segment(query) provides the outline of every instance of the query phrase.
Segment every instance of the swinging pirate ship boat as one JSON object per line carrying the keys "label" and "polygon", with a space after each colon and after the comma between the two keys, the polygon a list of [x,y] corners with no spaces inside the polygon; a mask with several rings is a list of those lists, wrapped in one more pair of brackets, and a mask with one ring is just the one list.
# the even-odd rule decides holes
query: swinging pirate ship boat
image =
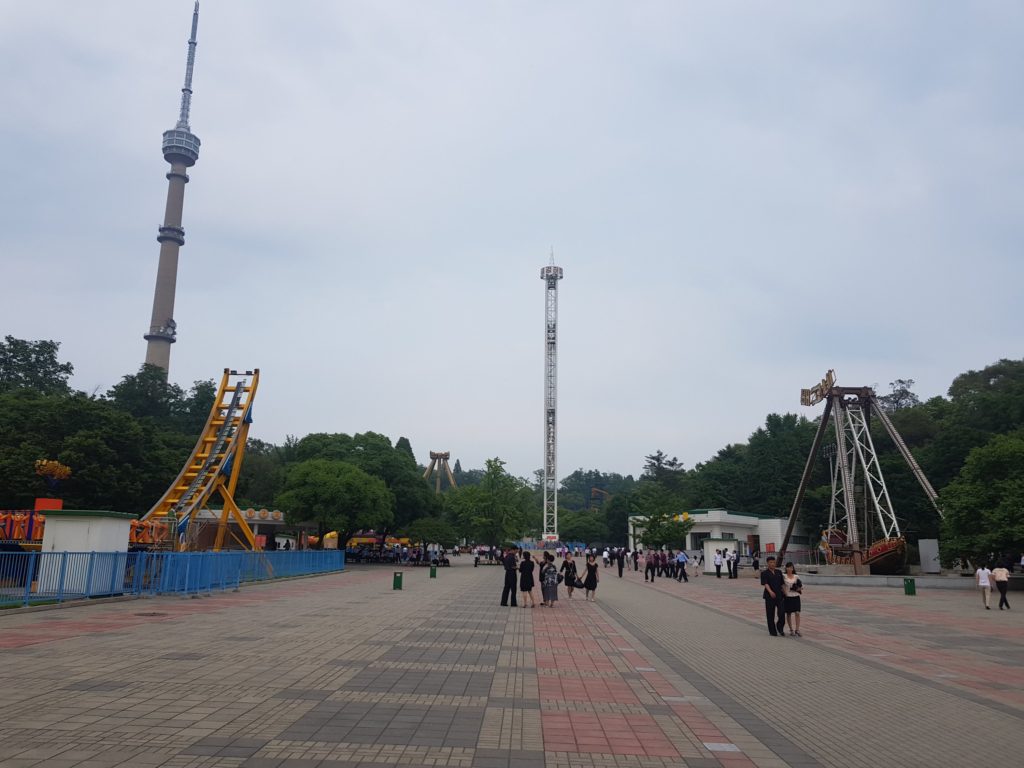
{"label": "swinging pirate ship boat", "polygon": [[783,559],[803,501],[825,433],[831,424],[836,441],[828,452],[832,481],[829,526],[822,534],[820,546],[829,564],[853,566],[854,573],[894,574],[902,572],[906,564],[907,549],[880,466],[871,433],[871,417],[878,419],[941,518],[942,514],[937,503],[937,494],[879,402],[871,387],[838,387],[834,370],[829,370],[823,380],[813,387],[801,391],[801,405],[812,406],[824,401],[825,406],[791,511],[779,555]]}

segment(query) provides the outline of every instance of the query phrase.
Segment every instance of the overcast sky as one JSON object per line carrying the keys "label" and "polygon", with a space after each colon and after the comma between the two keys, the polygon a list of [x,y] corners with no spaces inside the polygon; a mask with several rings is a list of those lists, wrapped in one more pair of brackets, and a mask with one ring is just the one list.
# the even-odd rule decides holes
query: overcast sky
{"label": "overcast sky", "polygon": [[[799,392],[834,367],[842,385],[881,384],[909,376],[922,398],[943,394],[957,373],[1021,354],[1024,139],[1024,7],[1019,3],[417,2],[202,0],[192,116],[203,149],[187,185],[171,378],[184,386],[232,368],[262,368],[252,435],[271,442],[316,431],[407,435],[421,463],[429,450],[450,450],[469,469],[496,455],[524,477],[542,465],[544,284],[538,276],[552,249],[566,276],[559,288],[559,475],[580,467],[637,474],[645,454],[660,448],[691,466],[754,431],[768,412],[819,413],[799,406]],[[4,155],[0,200],[0,334],[60,340],[78,389],[102,392],[143,362],[166,189],[160,135],[176,121],[192,1],[0,2],[0,142]]]}

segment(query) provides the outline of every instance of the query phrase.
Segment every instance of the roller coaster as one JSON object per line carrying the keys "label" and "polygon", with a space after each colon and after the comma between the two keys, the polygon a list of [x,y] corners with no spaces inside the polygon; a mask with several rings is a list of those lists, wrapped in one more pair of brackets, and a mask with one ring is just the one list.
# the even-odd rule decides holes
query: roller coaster
{"label": "roller coaster", "polygon": [[[133,533],[138,543],[151,543],[155,548],[183,551],[207,548],[200,533],[205,526],[199,514],[216,495],[223,505],[216,522],[216,531],[210,548],[217,552],[223,548],[229,535],[244,548],[258,551],[260,547],[241,510],[233,499],[244,457],[249,427],[252,421],[252,403],[258,387],[259,368],[243,373],[225,368],[209,417],[192,453],[174,482],[152,508],[140,518]],[[231,530],[230,523],[235,523],[236,530]]]}

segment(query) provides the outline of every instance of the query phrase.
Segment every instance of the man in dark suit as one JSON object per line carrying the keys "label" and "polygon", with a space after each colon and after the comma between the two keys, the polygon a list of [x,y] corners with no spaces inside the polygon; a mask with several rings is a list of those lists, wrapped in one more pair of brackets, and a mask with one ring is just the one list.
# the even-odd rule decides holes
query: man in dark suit
{"label": "man in dark suit", "polygon": [[776,569],[776,560],[775,556],[769,556],[766,561],[766,569],[760,573],[760,584],[764,586],[763,597],[765,603],[766,617],[769,633],[773,636],[784,636],[785,624],[785,616],[782,572]]}
{"label": "man in dark suit", "polygon": [[501,599],[501,606],[509,606],[509,596],[511,596],[511,607],[517,607],[517,585],[516,581],[517,575],[517,569],[516,550],[514,547],[507,550],[503,559],[505,578]]}

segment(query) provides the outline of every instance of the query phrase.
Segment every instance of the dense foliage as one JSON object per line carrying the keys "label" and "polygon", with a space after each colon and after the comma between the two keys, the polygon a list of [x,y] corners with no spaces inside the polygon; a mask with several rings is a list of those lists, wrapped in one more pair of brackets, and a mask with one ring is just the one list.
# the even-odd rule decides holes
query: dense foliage
{"label": "dense foliage", "polygon": [[[217,391],[212,381],[196,382],[187,390],[167,381],[161,369],[144,366],[100,395],[74,392],[68,384],[74,366],[60,359],[57,341],[24,341],[8,336],[0,344],[0,508],[24,508],[49,490],[34,468],[40,458],[71,466],[72,474],[58,489],[67,506],[145,512],[175,477],[202,428]],[[437,498],[426,481],[408,440],[369,432],[356,435],[317,433],[275,445],[251,438],[236,497],[241,506],[281,506],[293,520],[346,530],[371,527],[381,533],[408,532],[451,540],[452,536],[495,544],[540,532],[542,495],[539,477],[532,483],[508,474],[501,459],[489,459],[485,468],[465,470],[457,459],[452,470],[460,487]],[[979,371],[969,371],[954,379],[946,396],[919,402],[912,379],[895,379],[880,400],[939,494],[947,519],[942,523],[882,429],[872,428],[879,459],[903,529],[914,537],[940,536],[944,560],[985,558],[1024,549],[1024,360],[1002,360]],[[561,480],[559,495],[560,532],[566,541],[625,543],[628,516],[641,514],[662,521],[683,510],[716,507],[776,516],[787,515],[818,423],[794,414],[770,414],[746,442],[725,446],[712,457],[689,470],[660,450],[648,455],[640,478],[580,468]],[[828,462],[818,460],[802,516],[809,529],[824,525],[830,492]]]}

